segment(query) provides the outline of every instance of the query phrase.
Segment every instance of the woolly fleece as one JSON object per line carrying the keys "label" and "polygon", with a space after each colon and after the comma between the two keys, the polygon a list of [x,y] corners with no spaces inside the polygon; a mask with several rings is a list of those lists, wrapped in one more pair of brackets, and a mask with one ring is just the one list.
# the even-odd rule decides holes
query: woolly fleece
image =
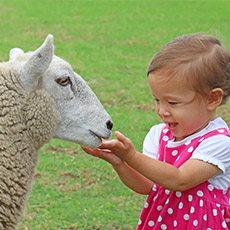
{"label": "woolly fleece", "polygon": [[44,143],[49,141],[52,135],[58,120],[58,114],[53,105],[54,101],[44,90],[38,90],[31,92],[26,92],[21,83],[18,75],[3,63],[1,63],[0,66],[0,122],[0,229],[11,230],[16,229],[16,226],[19,220],[22,215],[35,172],[38,159],[38,150]]}

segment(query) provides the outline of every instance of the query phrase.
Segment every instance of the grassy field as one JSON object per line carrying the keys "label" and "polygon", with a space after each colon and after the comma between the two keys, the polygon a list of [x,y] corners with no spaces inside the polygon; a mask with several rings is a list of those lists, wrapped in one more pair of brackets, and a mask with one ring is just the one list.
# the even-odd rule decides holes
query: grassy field
{"label": "grassy field", "polygon": [[[26,51],[35,49],[41,45],[47,34],[52,33],[55,39],[56,54],[70,62],[75,70],[88,82],[114,120],[114,130],[120,130],[134,142],[137,150],[141,151],[144,137],[151,126],[159,122],[155,113],[145,73],[150,58],[167,42],[173,38],[182,34],[203,31],[219,37],[228,49],[230,45],[230,1],[181,1],[131,0],[127,1],[103,0],[71,0],[60,1],[42,0],[0,0],[0,61],[7,61],[10,48],[19,47]],[[19,226],[18,230],[39,230],[43,229],[50,230],[69,229],[90,230],[94,229],[101,230],[124,230],[135,229],[141,209],[146,197],[133,193],[120,182],[110,165],[83,153],[77,144],[58,140],[52,140],[40,150],[40,160],[24,218]],[[229,122],[229,105],[221,107],[218,112]]]}

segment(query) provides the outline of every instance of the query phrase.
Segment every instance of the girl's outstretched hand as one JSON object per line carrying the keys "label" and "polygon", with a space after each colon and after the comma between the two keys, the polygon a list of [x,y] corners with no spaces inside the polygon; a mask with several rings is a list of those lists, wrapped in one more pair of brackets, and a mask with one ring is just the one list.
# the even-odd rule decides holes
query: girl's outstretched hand
{"label": "girl's outstretched hand", "polygon": [[102,159],[106,161],[112,165],[115,166],[122,164],[122,160],[114,154],[109,150],[104,149],[100,149],[100,147],[95,149],[92,149],[81,146],[82,149],[87,153],[95,157],[101,158]]}
{"label": "girl's outstretched hand", "polygon": [[93,156],[103,159],[108,162],[114,166],[121,164],[124,161],[129,161],[136,153],[134,146],[130,139],[126,137],[121,133],[117,131],[114,133],[117,139],[106,141],[104,139],[100,147],[95,149],[91,149],[84,147],[80,146],[85,152]]}
{"label": "girl's outstretched hand", "polygon": [[100,149],[105,149],[103,150],[109,151],[118,157],[123,161],[129,161],[136,153],[134,146],[130,139],[126,137],[121,133],[117,131],[114,133],[117,139],[114,139],[109,141],[103,142],[101,146],[100,145]]}

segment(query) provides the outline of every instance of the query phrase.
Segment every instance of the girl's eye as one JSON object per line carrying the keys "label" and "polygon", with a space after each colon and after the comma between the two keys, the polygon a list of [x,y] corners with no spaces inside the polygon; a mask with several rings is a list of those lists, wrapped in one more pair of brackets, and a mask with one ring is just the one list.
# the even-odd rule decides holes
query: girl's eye
{"label": "girl's eye", "polygon": [[58,78],[56,81],[59,85],[64,86],[66,86],[71,83],[70,78],[68,77],[64,78]]}
{"label": "girl's eye", "polygon": [[177,105],[179,103],[177,102],[169,101],[168,103],[171,105]]}

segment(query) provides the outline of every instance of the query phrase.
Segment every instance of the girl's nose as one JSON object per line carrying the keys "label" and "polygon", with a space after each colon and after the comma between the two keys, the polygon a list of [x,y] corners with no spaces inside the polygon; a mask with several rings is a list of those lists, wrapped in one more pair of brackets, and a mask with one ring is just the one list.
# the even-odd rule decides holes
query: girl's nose
{"label": "girl's nose", "polygon": [[158,112],[159,116],[164,117],[170,116],[170,112],[165,108],[163,106],[159,106],[158,108]]}

